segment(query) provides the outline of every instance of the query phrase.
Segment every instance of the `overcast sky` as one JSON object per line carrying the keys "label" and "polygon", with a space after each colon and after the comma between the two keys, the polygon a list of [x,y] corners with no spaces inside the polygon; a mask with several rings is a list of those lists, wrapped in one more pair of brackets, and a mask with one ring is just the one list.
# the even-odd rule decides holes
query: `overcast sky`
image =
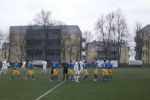
{"label": "overcast sky", "polygon": [[[37,13],[39,13],[42,9],[50,11],[52,14],[52,19],[55,20],[60,20],[64,22],[69,25],[78,25],[83,33],[84,30],[91,30],[94,34],[94,27],[95,23],[101,14],[107,14],[118,9],[119,8],[121,9],[125,17],[126,17],[130,32],[133,33],[134,28],[136,21],[141,22],[143,26],[150,24],[150,0],[0,0],[0,30],[4,33],[8,33],[9,31],[9,26],[22,25],[27,25],[32,22],[32,21]],[[132,43],[130,44],[134,44],[136,43]]]}
{"label": "overcast sky", "polygon": [[0,30],[3,32],[7,33],[9,30],[9,26],[20,25],[27,25],[33,20],[35,15],[42,9],[51,11],[52,15],[52,19],[56,20],[60,20],[70,25],[79,25],[81,31],[88,30],[94,30],[94,25],[98,18],[102,13],[106,14],[119,8],[121,9],[126,18],[131,32],[133,29],[136,21],[140,21],[143,25],[144,26],[148,24],[150,24],[150,0],[0,0]]}

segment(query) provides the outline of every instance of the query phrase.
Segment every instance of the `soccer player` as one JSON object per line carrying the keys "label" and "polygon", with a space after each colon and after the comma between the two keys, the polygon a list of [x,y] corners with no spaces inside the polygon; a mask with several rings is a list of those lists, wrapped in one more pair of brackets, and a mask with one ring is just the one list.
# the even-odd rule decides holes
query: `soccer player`
{"label": "soccer player", "polygon": [[20,72],[19,71],[19,67],[17,61],[16,62],[13,66],[12,76],[11,76],[10,80],[13,80],[14,77],[17,76],[19,81],[20,80],[21,80]]}
{"label": "soccer player", "polygon": [[113,66],[111,62],[111,60],[109,60],[107,64],[108,70],[108,74],[109,80],[112,80],[112,70]]}
{"label": "soccer player", "polygon": [[51,69],[50,73],[51,75],[49,79],[51,82],[53,79],[53,68],[54,70],[53,65],[53,60],[52,62]]}
{"label": "soccer player", "polygon": [[104,83],[105,81],[109,81],[108,74],[108,69],[107,64],[105,59],[104,62],[102,64],[102,69],[103,79]]}
{"label": "soccer player", "polygon": [[68,69],[68,74],[67,72],[68,77],[68,81],[69,80],[73,81],[73,67],[74,65],[71,59],[68,64],[69,64]]}
{"label": "soccer player", "polygon": [[74,76],[75,82],[79,83],[77,82],[79,82],[80,72],[80,64],[78,60],[78,58],[75,62],[74,67]]}
{"label": "soccer player", "polygon": [[64,62],[63,64],[62,62],[63,72],[63,80],[68,80],[68,74],[67,76],[68,70],[68,68],[69,64]]}
{"label": "soccer player", "polygon": [[84,64],[83,60],[80,60],[79,62],[80,66],[79,67],[80,73],[83,73],[83,64]]}
{"label": "soccer player", "polygon": [[96,60],[94,58],[93,64],[93,68],[94,80],[92,81],[97,81],[98,77],[98,65]]}
{"label": "soccer player", "polygon": [[0,73],[1,76],[2,74],[5,75],[7,71],[7,67],[6,69],[7,65],[7,63],[4,59],[4,61],[2,61],[2,67]]}
{"label": "soccer player", "polygon": [[10,63],[8,61],[7,63],[6,66],[7,64],[6,69],[6,74],[8,70],[8,68],[10,65]]}
{"label": "soccer player", "polygon": [[3,74],[4,76],[8,71],[8,66],[10,66],[10,64],[6,61],[8,60],[4,60],[3,62],[2,60],[2,68],[0,72],[0,78]]}
{"label": "soccer player", "polygon": [[41,71],[46,73],[47,71],[47,61],[44,61],[43,64],[43,71]]}
{"label": "soccer player", "polygon": [[89,72],[88,71],[88,64],[86,60],[85,63],[83,65],[83,79],[86,80],[88,79]]}
{"label": "soccer player", "polygon": [[29,78],[32,78],[32,80],[35,80],[34,75],[34,73],[32,61],[29,61],[28,66],[28,68],[26,80],[29,80]]}
{"label": "soccer player", "polygon": [[54,61],[52,63],[52,69],[51,73],[52,75],[51,80],[55,80],[59,81],[58,76],[59,73],[57,69],[59,66],[58,62]]}
{"label": "soccer player", "polygon": [[0,78],[1,76],[6,74],[8,70],[8,66],[10,66],[9,62],[8,64],[6,60],[5,60],[3,61],[2,62],[2,67],[0,71]]}
{"label": "soccer player", "polygon": [[26,63],[25,59],[22,63],[22,67],[20,68],[24,71],[22,72],[25,72]]}

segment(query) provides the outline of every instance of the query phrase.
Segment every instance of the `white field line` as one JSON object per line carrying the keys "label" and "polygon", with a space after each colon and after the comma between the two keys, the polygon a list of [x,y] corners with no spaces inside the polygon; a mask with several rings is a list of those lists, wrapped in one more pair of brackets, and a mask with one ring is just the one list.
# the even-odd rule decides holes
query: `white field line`
{"label": "white field line", "polygon": [[39,100],[45,96],[49,93],[53,91],[55,89],[61,85],[65,82],[65,80],[63,81],[54,87],[43,94],[34,100]]}

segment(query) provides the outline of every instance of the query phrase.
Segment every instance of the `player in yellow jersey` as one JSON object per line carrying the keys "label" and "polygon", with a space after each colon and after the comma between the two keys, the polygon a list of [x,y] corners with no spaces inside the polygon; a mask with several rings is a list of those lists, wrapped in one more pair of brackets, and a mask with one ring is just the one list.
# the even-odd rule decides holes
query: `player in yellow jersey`
{"label": "player in yellow jersey", "polygon": [[74,65],[71,59],[68,64],[68,71],[67,76],[68,74],[68,80],[73,81],[74,80],[73,77],[73,67]]}
{"label": "player in yellow jersey", "polygon": [[113,66],[111,62],[111,60],[109,60],[109,62],[107,64],[108,70],[108,74],[109,80],[112,80],[112,73],[113,71],[112,70]]}
{"label": "player in yellow jersey", "polygon": [[26,77],[27,81],[31,76],[32,80],[35,80],[34,75],[34,73],[32,61],[29,61],[28,67],[27,78]]}
{"label": "player in yellow jersey", "polygon": [[52,63],[52,68],[51,73],[52,75],[50,79],[52,82],[52,80],[56,80],[59,81],[58,77],[59,73],[57,69],[59,66],[58,62],[55,61],[55,59]]}
{"label": "player in yellow jersey", "polygon": [[18,80],[22,80],[20,74],[18,63],[16,62],[13,66],[12,76],[11,76],[10,80],[14,80],[13,79],[16,75],[18,78]]}
{"label": "player in yellow jersey", "polygon": [[97,81],[98,77],[98,64],[96,60],[94,60],[93,65],[93,71],[94,77],[94,81]]}
{"label": "player in yellow jersey", "polygon": [[83,78],[84,80],[88,80],[88,74],[89,76],[88,68],[88,64],[86,60],[85,63],[83,65]]}
{"label": "player in yellow jersey", "polygon": [[102,64],[102,68],[103,80],[104,82],[109,80],[108,77],[108,72],[106,60],[104,60],[104,62]]}

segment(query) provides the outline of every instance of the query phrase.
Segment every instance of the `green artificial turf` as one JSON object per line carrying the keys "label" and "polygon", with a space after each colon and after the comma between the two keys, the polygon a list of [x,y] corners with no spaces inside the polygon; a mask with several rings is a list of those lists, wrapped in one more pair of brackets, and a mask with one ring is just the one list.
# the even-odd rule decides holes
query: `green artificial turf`
{"label": "green artificial turf", "polygon": [[[80,82],[78,83],[67,81],[45,96],[41,99],[39,100],[150,100],[150,69],[148,68],[114,68],[113,71],[113,78],[111,81],[107,82],[103,82],[101,77],[103,76],[99,75],[99,80],[95,83],[93,80],[92,70],[90,69],[89,81],[83,81],[82,75],[80,78]],[[34,100],[41,95],[54,87],[62,81],[54,81],[52,82],[48,80],[49,74],[49,73],[45,74],[41,73],[41,69],[36,69],[35,72],[36,80],[26,80],[24,79],[25,75],[22,71],[22,75],[23,79],[22,81],[16,80],[18,79],[10,80],[9,81],[10,72],[6,75],[0,78],[0,100]],[[62,74],[60,74],[60,78],[62,79]],[[62,73],[62,70],[60,70],[60,73]]]}

